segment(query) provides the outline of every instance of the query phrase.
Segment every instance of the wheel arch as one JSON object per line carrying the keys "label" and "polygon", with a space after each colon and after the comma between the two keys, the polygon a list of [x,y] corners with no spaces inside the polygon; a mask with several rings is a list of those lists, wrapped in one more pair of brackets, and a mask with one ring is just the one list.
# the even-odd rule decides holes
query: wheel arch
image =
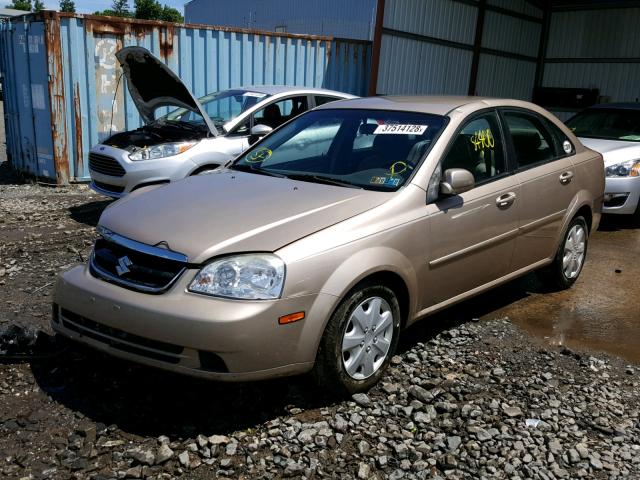
{"label": "wheel arch", "polygon": [[314,348],[314,362],[317,357],[318,349],[329,322],[346,297],[357,288],[367,283],[381,283],[392,289],[397,296],[401,311],[401,330],[416,311],[417,285],[417,275],[411,262],[403,254],[396,250],[388,247],[371,247],[357,252],[342,262],[332,273],[321,288],[321,292],[336,297],[321,326],[318,326],[318,333]]}

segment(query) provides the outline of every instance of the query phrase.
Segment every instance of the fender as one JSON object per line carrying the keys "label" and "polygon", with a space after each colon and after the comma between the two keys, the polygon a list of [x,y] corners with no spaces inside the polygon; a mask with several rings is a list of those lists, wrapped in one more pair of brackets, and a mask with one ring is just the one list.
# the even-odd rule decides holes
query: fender
{"label": "fender", "polygon": [[418,280],[414,265],[398,250],[384,246],[372,246],[359,251],[342,262],[329,277],[321,288],[321,292],[329,294],[336,297],[340,300],[359,283],[368,277],[376,273],[390,272],[399,276],[406,285],[409,296],[409,304],[408,319],[412,319],[416,309],[416,300],[418,296]]}
{"label": "fender", "polygon": [[548,258],[552,260],[555,256],[558,249],[565,235],[568,225],[577,213],[582,207],[586,206],[590,209],[592,217],[592,227],[589,233],[590,234],[598,228],[601,212],[600,214],[601,208],[596,208],[600,199],[593,200],[593,195],[586,190],[584,189],[577,192],[566,211],[565,215],[563,219],[562,226],[558,231],[554,243],[555,247],[552,256]]}

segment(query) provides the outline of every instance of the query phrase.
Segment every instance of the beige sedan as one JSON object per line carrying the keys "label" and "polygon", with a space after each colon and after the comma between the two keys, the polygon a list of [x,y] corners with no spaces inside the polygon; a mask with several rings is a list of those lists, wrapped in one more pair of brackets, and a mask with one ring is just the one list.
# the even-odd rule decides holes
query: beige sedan
{"label": "beige sedan", "polygon": [[365,391],[382,377],[404,328],[434,312],[528,272],[540,269],[552,285],[565,289],[575,282],[584,264],[589,233],[596,229],[600,220],[604,182],[603,156],[582,146],[573,134],[549,112],[529,103],[510,100],[440,97],[380,97],[336,102],[310,111],[280,127],[223,169],[160,187],[139,190],[107,208],[100,219],[98,237],[88,265],[78,265],[60,275],[55,292],[53,326],[58,333],[112,354],[149,365],[220,380],[248,380],[312,372],[326,387],[345,392]]}

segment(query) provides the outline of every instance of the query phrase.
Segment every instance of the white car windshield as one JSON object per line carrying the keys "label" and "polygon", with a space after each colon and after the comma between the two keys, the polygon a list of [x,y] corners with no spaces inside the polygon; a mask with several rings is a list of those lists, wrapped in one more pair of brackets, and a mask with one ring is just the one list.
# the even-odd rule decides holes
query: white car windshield
{"label": "white car windshield", "polygon": [[[219,132],[222,132],[222,126],[269,96],[268,94],[239,89],[233,89],[214,93],[205,96],[198,99],[206,113],[211,119]],[[177,121],[191,123],[204,124],[204,119],[196,112],[183,108],[179,108],[158,119],[173,122]]]}
{"label": "white car windshield", "polygon": [[574,117],[567,121],[567,125],[573,132],[578,137],[640,142],[640,110],[632,109],[594,108],[580,113]]}
{"label": "white car windshield", "polygon": [[382,191],[394,191],[400,188],[412,175],[426,156],[446,121],[445,117],[420,113],[379,110],[323,109],[305,113],[283,126],[239,158],[230,168],[258,174],[286,177],[297,180]]}

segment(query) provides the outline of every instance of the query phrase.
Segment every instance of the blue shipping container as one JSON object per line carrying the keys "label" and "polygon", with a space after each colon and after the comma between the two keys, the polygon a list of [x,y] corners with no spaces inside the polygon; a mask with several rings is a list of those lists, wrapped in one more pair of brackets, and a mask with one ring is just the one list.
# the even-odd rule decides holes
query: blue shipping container
{"label": "blue shipping container", "polygon": [[145,47],[170,66],[197,97],[216,91],[246,85],[282,84],[329,88],[359,95],[367,94],[371,61],[371,43],[364,41],[337,40],[330,37],[284,34],[246,30],[62,13],[48,11],[24,17],[23,21],[0,23],[0,71],[4,71],[5,121],[8,154],[13,166],[20,171],[61,184],[89,179],[87,156],[89,149],[111,133],[137,128],[142,122],[121,77],[121,71],[114,54],[122,47],[136,45]]}

